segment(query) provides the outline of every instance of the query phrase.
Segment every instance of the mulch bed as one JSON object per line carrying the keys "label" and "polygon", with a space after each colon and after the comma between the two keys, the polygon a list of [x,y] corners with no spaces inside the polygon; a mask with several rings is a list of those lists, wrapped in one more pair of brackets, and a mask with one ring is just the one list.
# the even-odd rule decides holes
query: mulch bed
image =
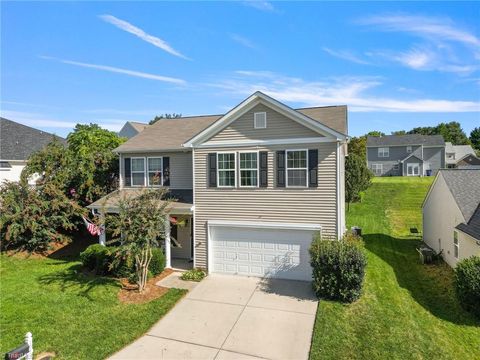
{"label": "mulch bed", "polygon": [[120,280],[122,287],[118,294],[118,298],[120,302],[128,304],[141,304],[149,302],[158,298],[165,294],[170,289],[154,285],[159,281],[171,274],[174,271],[171,269],[165,269],[162,273],[148,280],[146,287],[143,293],[139,293],[137,285],[129,283],[127,279],[122,279]]}

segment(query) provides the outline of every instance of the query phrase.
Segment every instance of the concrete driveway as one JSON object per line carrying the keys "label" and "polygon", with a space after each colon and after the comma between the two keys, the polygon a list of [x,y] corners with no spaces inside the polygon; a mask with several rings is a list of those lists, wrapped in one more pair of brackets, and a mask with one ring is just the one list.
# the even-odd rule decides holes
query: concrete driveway
{"label": "concrete driveway", "polygon": [[307,359],[309,352],[317,305],[317,301],[311,289],[311,283],[295,281],[251,278],[236,276],[210,275],[196,287],[162,319],[150,329],[146,335],[114,355],[111,359],[240,359]]}

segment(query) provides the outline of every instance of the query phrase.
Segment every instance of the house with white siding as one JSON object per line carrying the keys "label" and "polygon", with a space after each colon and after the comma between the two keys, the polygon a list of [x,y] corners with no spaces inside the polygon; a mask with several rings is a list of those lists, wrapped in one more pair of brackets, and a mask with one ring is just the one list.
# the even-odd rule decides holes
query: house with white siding
{"label": "house with white siding", "polygon": [[[209,272],[303,280],[311,280],[308,250],[314,233],[320,230],[325,236],[341,237],[345,231],[344,170],[347,136],[347,106],[335,106],[294,109],[260,92],[256,92],[225,114],[162,119],[149,126],[116,149],[120,159],[120,189],[88,206],[95,212],[118,212],[118,200],[123,196],[135,196],[142,188],[157,187],[168,187],[170,197],[177,199],[170,206],[170,224],[165,241],[167,267],[202,267]],[[177,224],[177,219],[182,219],[182,226]]]}
{"label": "house with white siding", "polygon": [[458,261],[474,255],[480,255],[480,169],[445,169],[439,171],[427,194],[423,204],[423,241],[436,252],[441,254],[443,258],[450,266],[455,267]]}

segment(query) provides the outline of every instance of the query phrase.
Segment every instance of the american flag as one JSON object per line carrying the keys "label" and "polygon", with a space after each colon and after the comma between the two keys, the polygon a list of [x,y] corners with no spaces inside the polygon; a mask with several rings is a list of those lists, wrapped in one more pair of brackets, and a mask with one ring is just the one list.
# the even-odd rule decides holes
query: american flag
{"label": "american flag", "polygon": [[90,222],[84,217],[82,217],[83,219],[88,232],[92,235],[94,236],[99,235],[102,233],[102,228]]}

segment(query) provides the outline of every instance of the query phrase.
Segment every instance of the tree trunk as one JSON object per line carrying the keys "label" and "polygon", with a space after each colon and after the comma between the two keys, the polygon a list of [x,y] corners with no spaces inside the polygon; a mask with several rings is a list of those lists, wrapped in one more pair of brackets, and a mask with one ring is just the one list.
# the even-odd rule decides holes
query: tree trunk
{"label": "tree trunk", "polygon": [[145,289],[148,278],[148,268],[153,255],[152,254],[152,250],[150,246],[147,246],[141,250],[140,253],[135,256],[136,261],[137,283],[139,292],[142,293]]}

